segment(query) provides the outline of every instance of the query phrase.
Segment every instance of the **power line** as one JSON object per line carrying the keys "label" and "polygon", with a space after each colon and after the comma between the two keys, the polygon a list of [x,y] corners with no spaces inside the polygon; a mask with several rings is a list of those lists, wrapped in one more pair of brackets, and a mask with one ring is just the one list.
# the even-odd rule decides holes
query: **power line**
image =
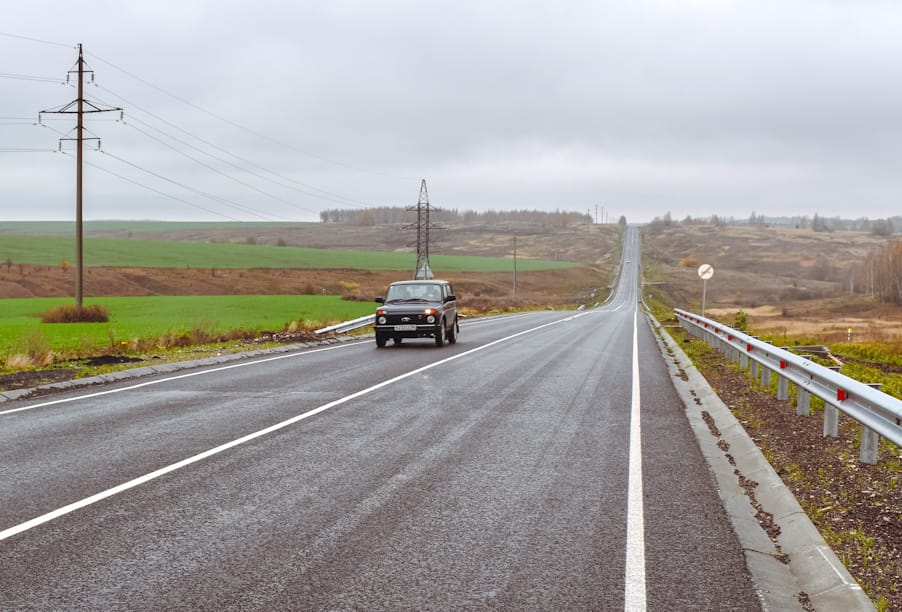
{"label": "power line", "polygon": [[[130,115],[128,121],[122,120],[123,124],[177,152],[200,165],[259,192],[293,206],[309,212],[318,212],[294,203],[277,197],[239,180],[188,155],[170,144],[163,141],[132,125],[131,123],[136,122],[166,137],[195,151],[238,170],[247,173],[274,184],[319,199],[325,199],[339,204],[348,205],[344,202],[335,198],[355,202],[349,198],[321,190],[326,195],[322,195],[279,182],[271,178],[206,151],[199,147],[172,135],[149,123]],[[138,109],[170,125],[199,141],[253,166],[257,165],[213,144],[206,141],[154,115],[143,109]],[[264,171],[274,174],[273,172],[261,167]],[[310,189],[319,189],[311,186]],[[336,198],[328,197],[332,195]]]}
{"label": "power line", "polygon": [[[123,163],[157,178],[221,203],[234,207],[249,214],[265,219],[266,213],[205,192],[189,186],[147,169],[137,164],[97,148],[100,152]],[[178,201],[183,202],[201,210],[215,214],[231,220],[239,220],[228,215],[189,202],[125,177],[96,164],[84,162],[91,166],[112,175],[154,192]],[[65,140],[66,133],[57,130],[41,122],[40,126],[48,129],[59,135]],[[275,215],[268,215],[271,219],[286,220]],[[60,153],[66,153],[60,149]]]}
{"label": "power line", "polygon": [[30,81],[45,82],[60,83],[65,84],[65,80],[59,78],[39,76],[8,73],[0,73],[0,78]]}
{"label": "power line", "polygon": [[[279,183],[270,178],[260,177],[265,180],[269,180],[284,187],[315,197],[348,206],[363,208],[370,206],[370,204],[329,191],[314,186],[285,176],[232,152],[188,131],[174,123],[148,110],[101,85],[95,84],[95,86],[109,93],[123,101],[131,108],[137,109],[144,113],[203,144],[232,157],[242,162],[288,182],[319,193],[314,193]],[[142,123],[174,140],[178,140],[170,135],[142,121]],[[200,150],[191,145],[184,143],[188,146]],[[238,167],[246,172],[246,168]],[[208,153],[203,153],[215,157]],[[135,120],[133,116],[131,120]]]}
{"label": "power line", "polygon": [[24,40],[34,42],[50,45],[63,47],[72,49],[77,47],[77,45],[45,40],[4,32],[0,32],[0,36]]}
{"label": "power line", "polygon": [[[147,169],[114,154],[101,150],[101,153],[138,170],[192,192],[203,197],[210,199],[263,219],[267,221],[267,213],[245,206],[222,197],[210,194]],[[268,215],[272,218],[277,218],[272,215]]]}
{"label": "power line", "polygon": [[[318,199],[329,201],[347,206],[360,207],[366,207],[368,204],[311,186],[280,175],[255,163],[193,136],[205,144],[223,152],[252,167],[256,167],[283,180],[300,184],[308,189],[303,189],[274,179],[248,167],[237,164],[222,157],[213,154],[174,136],[148,123],[134,117],[130,117],[128,122],[123,122],[136,130],[130,123],[135,121],[156,132],[189,148],[231,167],[284,188]],[[318,193],[309,190],[315,190],[322,193]]]}
{"label": "power line", "polygon": [[[86,68],[81,45],[79,45],[77,62],[78,92],[76,100],[54,110],[43,111],[39,113],[38,124],[60,134],[60,131],[41,124],[40,119],[43,114],[75,114],[77,118],[76,134],[77,140],[77,180],[76,235],[77,251],[76,306],[80,311],[82,300],[82,240],[81,236],[82,210],[82,166],[85,161],[82,153],[85,128],[83,120],[85,113],[99,113],[109,110],[123,110],[102,107],[95,103],[85,99],[83,89],[85,78]],[[148,170],[115,155],[107,154],[117,160],[139,170],[188,190],[226,205],[235,207],[242,211],[266,219],[255,210],[219,197],[213,196]],[[92,163],[87,164],[116,177],[204,211],[234,220],[235,218],[170,195],[137,182]],[[68,140],[64,134],[62,140]]]}
{"label": "power line", "polygon": [[367,170],[304,150],[261,133],[208,110],[162,88],[102,58],[93,53],[91,55],[100,61],[153,89],[216,119],[262,139],[309,157],[358,172],[403,180],[411,180],[411,177],[404,177],[383,172]]}
{"label": "power line", "polygon": [[[96,169],[120,179],[163,196],[182,203],[192,207],[227,219],[233,221],[240,221],[239,219],[230,216],[224,213],[207,208],[149,186],[114,172],[99,165],[86,161],[86,164]],[[64,151],[60,153],[67,155]]]}
{"label": "power line", "polygon": [[[167,147],[199,165],[232,181],[277,201],[308,212],[317,212],[270,193],[255,186],[239,179],[182,151],[160,139],[134,126],[128,126],[145,136]],[[129,125],[127,121],[122,123]]]}

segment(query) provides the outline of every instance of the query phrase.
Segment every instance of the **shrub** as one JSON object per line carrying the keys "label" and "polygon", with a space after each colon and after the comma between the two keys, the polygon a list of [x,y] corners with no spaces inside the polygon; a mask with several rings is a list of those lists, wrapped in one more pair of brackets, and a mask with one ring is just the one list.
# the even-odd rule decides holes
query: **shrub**
{"label": "shrub", "polygon": [[75,305],[61,306],[41,313],[40,318],[43,323],[66,323],[85,322],[104,323],[109,321],[109,313],[107,308],[103,306],[94,304],[95,305],[83,306],[80,311]]}
{"label": "shrub", "polygon": [[688,268],[696,268],[701,265],[701,261],[697,258],[693,256],[688,256],[680,259],[680,266]]}
{"label": "shrub", "polygon": [[748,332],[748,316],[746,312],[740,309],[736,314],[734,318],[733,326],[736,330],[744,332]]}

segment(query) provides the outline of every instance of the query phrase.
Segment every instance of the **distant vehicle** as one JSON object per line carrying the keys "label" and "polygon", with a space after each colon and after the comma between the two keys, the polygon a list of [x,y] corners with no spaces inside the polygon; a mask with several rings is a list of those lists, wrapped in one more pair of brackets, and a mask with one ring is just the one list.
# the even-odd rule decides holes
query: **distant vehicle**
{"label": "distant vehicle", "polygon": [[390,338],[396,344],[401,344],[404,338],[433,337],[437,346],[442,346],[447,342],[452,344],[456,342],[459,332],[459,326],[456,299],[449,281],[435,280],[396,281],[388,287],[385,297],[377,297],[375,301],[383,305],[376,310],[375,337],[377,347],[382,348]]}
{"label": "distant vehicle", "polygon": [[630,264],[630,260],[626,260],[625,262],[626,264]]}

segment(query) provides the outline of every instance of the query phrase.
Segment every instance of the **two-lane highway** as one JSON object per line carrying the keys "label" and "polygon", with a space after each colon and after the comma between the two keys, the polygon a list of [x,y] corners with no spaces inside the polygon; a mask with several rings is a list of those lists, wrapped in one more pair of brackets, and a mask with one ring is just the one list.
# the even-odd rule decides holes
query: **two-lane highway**
{"label": "two-lane highway", "polygon": [[749,610],[758,608],[737,544],[649,328],[638,310],[638,242],[630,231],[618,290],[606,306],[583,311],[526,313],[465,323],[458,344],[437,349],[430,340],[377,349],[372,341],[351,343],[0,406],[0,609],[672,609]]}

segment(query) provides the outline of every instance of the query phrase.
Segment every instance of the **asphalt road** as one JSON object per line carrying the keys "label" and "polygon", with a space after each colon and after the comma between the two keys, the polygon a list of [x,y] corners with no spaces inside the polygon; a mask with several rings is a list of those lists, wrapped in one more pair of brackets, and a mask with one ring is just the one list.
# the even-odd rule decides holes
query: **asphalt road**
{"label": "asphalt road", "polygon": [[648,325],[636,312],[638,244],[630,232],[619,290],[606,305],[577,312],[539,312],[465,322],[458,344],[437,348],[430,339],[377,349],[374,342],[347,343],[0,406],[0,609],[176,609],[231,610],[269,609],[758,610],[742,556]]}

